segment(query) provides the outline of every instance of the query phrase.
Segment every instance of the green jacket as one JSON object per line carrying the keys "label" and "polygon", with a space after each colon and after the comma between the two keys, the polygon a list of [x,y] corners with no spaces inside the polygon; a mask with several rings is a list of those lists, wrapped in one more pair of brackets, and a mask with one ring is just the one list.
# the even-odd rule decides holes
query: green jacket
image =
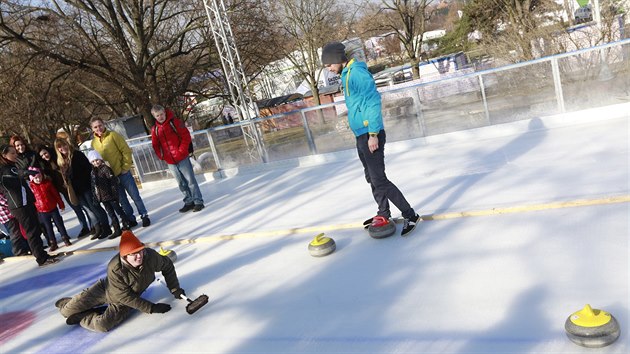
{"label": "green jacket", "polygon": [[125,140],[124,137],[116,132],[106,130],[101,137],[95,136],[91,144],[93,149],[97,151],[110,166],[114,172],[114,176],[119,176],[121,172],[130,170],[133,163],[132,156],[132,151]]}
{"label": "green jacket", "polygon": [[108,303],[113,303],[122,304],[146,313],[150,313],[153,303],[142,298],[141,295],[154,281],[156,272],[161,272],[164,277],[168,289],[172,292],[179,288],[179,283],[173,263],[168,257],[161,255],[152,249],[146,248],[142,266],[135,268],[131,266],[126,262],[122,260],[118,253],[110,261],[107,268],[107,285],[106,294]]}

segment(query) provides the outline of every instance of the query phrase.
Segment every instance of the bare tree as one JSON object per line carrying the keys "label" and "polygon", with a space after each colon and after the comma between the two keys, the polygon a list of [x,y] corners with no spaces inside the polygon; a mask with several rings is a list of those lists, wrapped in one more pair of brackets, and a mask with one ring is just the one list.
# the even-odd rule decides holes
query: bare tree
{"label": "bare tree", "polygon": [[[149,124],[150,106],[154,103],[172,104],[185,92],[192,78],[207,70],[210,58],[204,34],[204,19],[196,1],[180,0],[131,1],[127,0],[78,0],[39,2],[40,6],[24,5],[22,1],[4,1],[0,9],[0,44],[10,42],[22,45],[31,55],[48,58],[67,67],[89,74],[89,82],[84,82],[91,93],[105,104],[113,92],[126,100],[125,104],[130,112],[141,112]],[[96,81],[107,85],[92,85]],[[99,93],[98,88],[106,89]]]}
{"label": "bare tree", "polygon": [[382,10],[391,13],[385,25],[388,29],[395,32],[402,45],[411,65],[413,78],[416,79],[420,77],[419,64],[422,59],[422,39],[426,29],[426,24],[436,7],[431,6],[434,0],[382,0]]}
{"label": "bare tree", "polygon": [[318,82],[322,66],[320,60],[318,50],[328,42],[347,38],[355,13],[352,6],[346,3],[342,6],[335,0],[278,0],[274,11],[275,19],[283,40],[279,49],[292,64],[299,73],[309,84],[315,103],[320,104]]}
{"label": "bare tree", "polygon": [[87,128],[87,122],[92,115],[107,112],[102,105],[95,105],[84,97],[90,97],[83,88],[87,87],[85,77],[81,77],[81,73],[47,58],[28,56],[20,46],[10,45],[2,48],[12,50],[0,50],[0,95],[3,107],[3,114],[0,118],[3,134],[19,134],[25,137],[30,143],[43,142],[50,143],[55,136],[57,129],[61,127],[70,132]]}
{"label": "bare tree", "polygon": [[[559,17],[556,12],[562,7],[553,0],[474,0],[465,7],[465,16],[469,17],[467,22],[473,30],[478,30],[482,35],[482,42],[491,54],[513,61],[531,60],[541,54],[548,54],[545,48],[541,48],[537,43],[553,42],[554,32],[561,30]],[[554,48],[549,43],[546,48]]]}
{"label": "bare tree", "polygon": [[367,1],[360,27],[361,33],[372,36],[394,33],[397,44],[388,38],[388,55],[393,56],[401,52],[407,59],[412,68],[413,78],[419,78],[419,64],[423,57],[422,46],[422,36],[430,26],[429,22],[436,8],[433,4],[435,0],[381,0],[379,3]]}

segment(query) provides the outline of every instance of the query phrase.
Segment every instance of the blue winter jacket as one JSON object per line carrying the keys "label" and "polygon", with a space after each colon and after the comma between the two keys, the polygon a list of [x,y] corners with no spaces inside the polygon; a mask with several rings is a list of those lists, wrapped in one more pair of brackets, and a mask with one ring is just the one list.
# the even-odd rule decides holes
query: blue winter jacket
{"label": "blue winter jacket", "polygon": [[348,123],[356,137],[368,133],[377,133],[383,129],[383,122],[381,108],[381,98],[379,93],[376,88],[374,80],[365,63],[352,59],[342,71],[341,80],[346,104],[348,111]]}

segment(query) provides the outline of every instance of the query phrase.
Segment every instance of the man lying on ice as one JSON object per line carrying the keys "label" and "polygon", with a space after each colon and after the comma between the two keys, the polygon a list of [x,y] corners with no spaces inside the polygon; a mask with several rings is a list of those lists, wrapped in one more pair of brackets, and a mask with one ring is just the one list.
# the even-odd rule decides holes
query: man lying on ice
{"label": "man lying on ice", "polygon": [[99,332],[107,332],[125,320],[130,314],[132,309],[136,309],[145,313],[152,314],[168,312],[171,308],[170,304],[162,303],[153,303],[140,296],[156,278],[154,273],[159,272],[163,274],[168,288],[176,299],[180,299],[180,295],[185,294],[184,290],[180,288],[175,268],[171,260],[152,249],[145,247],[132,232],[128,230],[122,233],[119,249],[119,253],[110,260],[107,267],[107,277],[99,280],[89,288],[71,298],[66,297],[58,300],[55,305],[63,316],[67,318],[66,322],[69,326],[78,324],[89,330]]}

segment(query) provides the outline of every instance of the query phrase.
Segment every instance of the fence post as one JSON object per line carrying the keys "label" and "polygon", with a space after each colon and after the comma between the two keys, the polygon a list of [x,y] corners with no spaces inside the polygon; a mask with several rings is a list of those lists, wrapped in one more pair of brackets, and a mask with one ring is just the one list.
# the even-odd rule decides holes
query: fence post
{"label": "fence post", "polygon": [[413,96],[414,106],[416,109],[416,114],[419,126],[421,131],[420,132],[420,136],[426,136],[426,128],[424,122],[423,114],[422,110],[422,106],[418,90],[421,88],[415,88],[417,89],[413,89]]}
{"label": "fence post", "polygon": [[206,129],[206,134],[208,138],[209,146],[210,146],[217,169],[217,170],[221,170],[222,168],[218,153],[212,137],[210,129]]}
{"label": "fence post", "polygon": [[300,112],[302,119],[303,124],[310,152],[313,155],[317,154],[317,150],[312,133],[308,124],[304,110],[300,110]]}
{"label": "fence post", "polygon": [[141,184],[144,183],[144,173],[141,173],[139,167],[140,169],[140,166],[137,161],[136,157],[134,153],[134,151],[136,150],[132,149],[132,153],[131,155],[133,164],[135,167],[136,173],[139,179]]}
{"label": "fence post", "polygon": [[554,82],[554,86],[558,107],[559,113],[565,113],[565,106],[564,102],[562,86],[559,69],[558,62],[556,57],[551,57],[552,74]]}
{"label": "fence post", "polygon": [[485,115],[487,123],[487,125],[490,125],[490,117],[489,112],[487,99],[485,91],[485,87],[482,75],[479,75],[478,78],[481,92]]}

